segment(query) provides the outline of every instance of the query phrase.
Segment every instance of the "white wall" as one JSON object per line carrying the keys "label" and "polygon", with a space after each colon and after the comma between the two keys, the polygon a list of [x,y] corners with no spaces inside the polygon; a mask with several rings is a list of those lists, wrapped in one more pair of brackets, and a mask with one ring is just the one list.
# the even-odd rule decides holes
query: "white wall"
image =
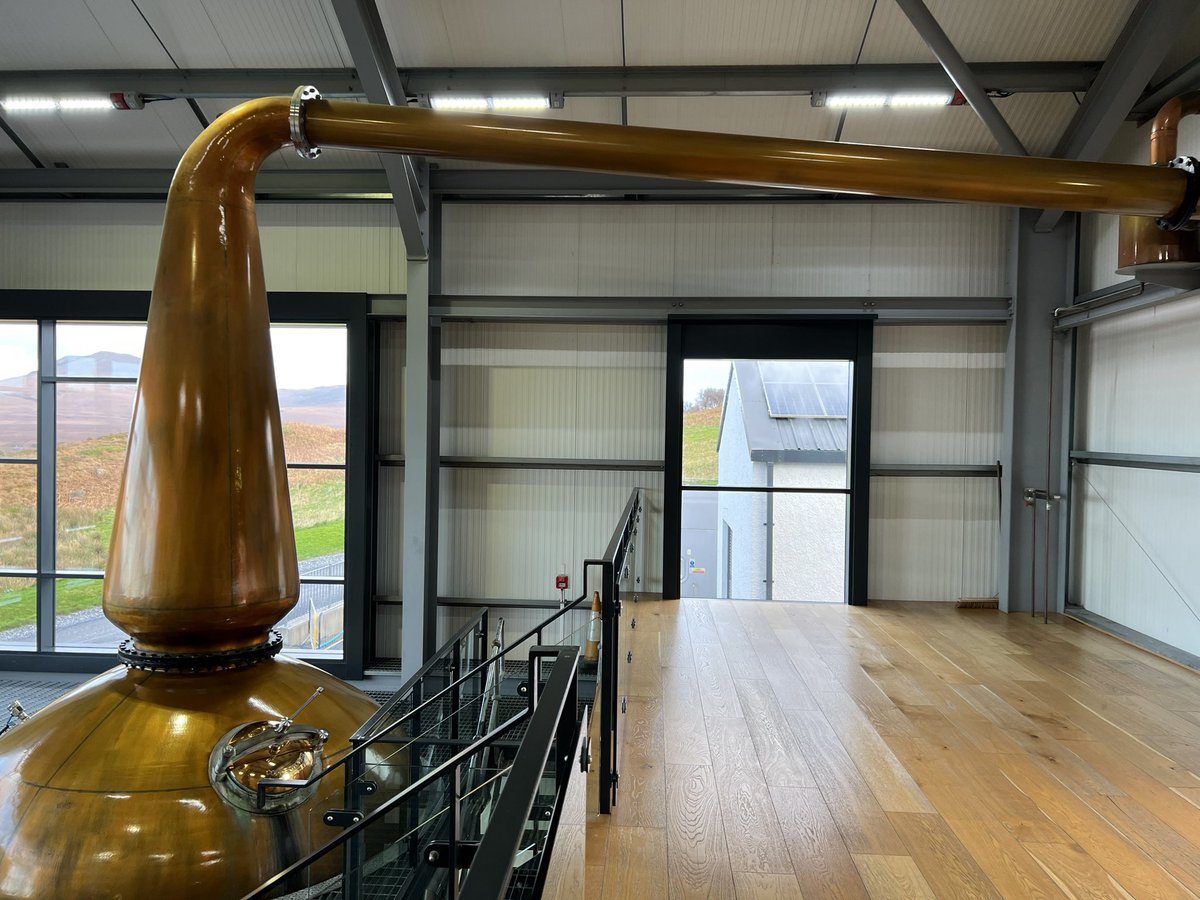
{"label": "white wall", "polygon": [[[1079,465],[1072,476],[1073,504],[1071,601],[1126,626],[1195,654],[1200,654],[1200,557],[1196,552],[1196,511],[1200,506],[1200,474]],[[1200,355],[1200,297],[1194,297],[1104,320],[1077,331],[1076,448],[1093,451],[1200,457]]]}
{"label": "white wall", "polygon": [[[874,464],[994,465],[999,457],[1003,426],[1003,384],[1007,327],[999,325],[958,325],[954,326],[882,326],[875,328],[871,456]],[[871,481],[871,513],[868,590],[871,599],[948,600],[994,596],[997,590],[998,502],[995,478],[929,478],[874,477]]]}
{"label": "white wall", "polygon": [[[28,203],[0,205],[0,289],[151,290],[156,269],[164,205],[157,203]],[[258,211],[266,285],[270,291],[345,291],[395,293],[404,291],[407,264],[391,204],[261,204]]]}
{"label": "white wall", "polygon": [[653,205],[649,204],[480,205],[448,204],[443,211],[444,290],[446,294],[540,296],[863,296],[1007,296],[1008,211],[997,208],[906,203],[864,204]]}

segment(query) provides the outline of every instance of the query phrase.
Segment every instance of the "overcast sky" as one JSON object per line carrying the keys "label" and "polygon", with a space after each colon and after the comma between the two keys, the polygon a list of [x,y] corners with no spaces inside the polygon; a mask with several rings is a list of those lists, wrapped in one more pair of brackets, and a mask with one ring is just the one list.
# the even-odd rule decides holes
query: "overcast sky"
{"label": "overcast sky", "polygon": [[[272,344],[278,387],[294,389],[346,384],[347,358],[345,327],[313,326],[272,326]],[[59,323],[56,336],[56,355],[60,358],[68,356],[87,356],[100,350],[142,357],[145,337],[145,325],[106,324],[100,325]],[[37,369],[37,332],[34,324],[0,322],[0,379],[24,375]]]}

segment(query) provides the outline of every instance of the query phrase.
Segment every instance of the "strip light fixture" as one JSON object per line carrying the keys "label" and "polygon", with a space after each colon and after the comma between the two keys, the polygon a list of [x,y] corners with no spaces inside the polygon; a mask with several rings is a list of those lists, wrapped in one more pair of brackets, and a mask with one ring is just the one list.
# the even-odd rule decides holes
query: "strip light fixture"
{"label": "strip light fixture", "polygon": [[955,95],[948,93],[872,94],[830,94],[825,100],[824,106],[835,108],[935,108],[951,105]]}
{"label": "strip light fixture", "polygon": [[46,97],[34,96],[5,97],[0,104],[5,112],[52,112],[56,111],[69,112],[113,110],[115,105],[109,96]]}
{"label": "strip light fixture", "polygon": [[548,109],[551,105],[549,97],[545,95],[505,96],[434,95],[430,97],[430,105],[435,110],[458,111],[527,111]]}

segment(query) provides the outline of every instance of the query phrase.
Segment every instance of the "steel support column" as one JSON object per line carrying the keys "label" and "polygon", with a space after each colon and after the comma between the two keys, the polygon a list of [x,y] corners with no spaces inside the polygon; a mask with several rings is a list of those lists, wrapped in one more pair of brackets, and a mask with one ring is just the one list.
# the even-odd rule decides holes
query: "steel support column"
{"label": "steel support column", "polygon": [[922,39],[938,59],[959,91],[966,99],[989,130],[1004,153],[1023,156],[1028,154],[1023,145],[989,97],[970,68],[927,8],[922,0],[896,0],[897,4],[908,18]]}
{"label": "steel support column", "polygon": [[440,327],[429,316],[429,262],[410,260],[408,264],[406,338],[406,381],[404,398],[405,478],[403,504],[403,556],[402,664],[404,677],[411,677],[436,649],[437,597],[437,537],[439,465],[440,393]]}
{"label": "steel support column", "polygon": [[[1025,508],[1022,497],[1024,488],[1048,489],[1051,494],[1066,494],[1062,483],[1063,431],[1055,425],[1062,415],[1062,375],[1066,357],[1061,336],[1054,331],[1053,311],[1073,296],[1074,224],[1045,234],[1034,231],[1037,210],[1021,210],[1013,213],[1012,255],[1013,315],[1007,348],[1004,393],[1003,499],[1001,519],[999,569],[1000,609],[1011,612],[1031,609],[1030,571],[1035,565],[1038,609],[1042,609],[1044,584],[1051,585],[1050,611],[1062,611],[1061,595],[1057,593],[1059,560],[1056,548],[1066,504],[1057,503],[1051,517],[1051,535],[1046,534],[1046,511]],[[1048,536],[1051,541],[1050,573],[1045,572],[1043,542]],[[1033,547],[1033,512],[1038,514],[1036,553]]]}

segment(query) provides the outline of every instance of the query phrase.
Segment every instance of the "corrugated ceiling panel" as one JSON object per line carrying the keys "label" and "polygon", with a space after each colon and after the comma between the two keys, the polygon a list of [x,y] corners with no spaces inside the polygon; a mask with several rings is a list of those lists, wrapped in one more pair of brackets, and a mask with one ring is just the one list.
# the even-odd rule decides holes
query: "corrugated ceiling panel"
{"label": "corrugated ceiling panel", "polygon": [[257,209],[267,287],[271,290],[300,291],[362,291],[376,293],[400,293],[405,290],[407,270],[400,232],[395,223],[395,209],[386,204],[264,204]]}
{"label": "corrugated ceiling panel", "polygon": [[1091,451],[1200,456],[1200,392],[1195,389],[1200,376],[1200,361],[1195,348],[1200,345],[1200,295],[1097,322],[1079,330],[1076,398],[1077,447]]}
{"label": "corrugated ceiling panel", "polygon": [[839,115],[833,109],[813,108],[809,97],[726,97],[635,97],[628,100],[629,124],[664,128],[780,137],[813,140],[833,140]]}
{"label": "corrugated ceiling panel", "polygon": [[[1200,477],[1192,473],[1081,466],[1073,468],[1073,507],[1071,600],[1093,612],[1193,654],[1200,654],[1200,555],[1196,554],[1195,515],[1200,503]],[[1171,421],[1188,422],[1178,410]]]}
{"label": "corrugated ceiling panel", "polygon": [[872,0],[746,0],[734,4],[719,0],[626,0],[624,7],[628,65],[835,64],[854,63],[872,8]]}
{"label": "corrugated ceiling panel", "polygon": [[501,4],[486,0],[379,0],[380,11],[399,67],[444,66],[602,66],[622,64],[620,8],[619,0],[562,0],[549,4],[533,0],[510,0]]}
{"label": "corrugated ceiling panel", "polygon": [[120,69],[170,67],[172,63],[138,13],[136,5],[125,0],[40,0],[33,2],[13,1],[3,6],[3,27],[0,31],[0,69]]}
{"label": "corrugated ceiling panel", "polygon": [[871,271],[871,296],[965,296],[992,297],[1007,296],[1007,250],[1011,211],[999,207],[961,206],[938,204],[886,204],[873,206],[868,263]]}
{"label": "corrugated ceiling panel", "polygon": [[142,0],[141,9],[179,66],[186,68],[224,67],[304,67],[335,68],[353,65],[328,0],[258,0],[248,3],[237,0],[194,0],[188,4],[164,0]]}
{"label": "corrugated ceiling panel", "polygon": [[11,169],[22,169],[33,168],[33,164],[15,144],[4,133],[0,131],[0,167]]}
{"label": "corrugated ceiling panel", "polygon": [[592,472],[482,469],[443,469],[441,487],[439,590],[440,597],[558,600],[552,577],[565,569],[577,582],[583,559],[602,553],[633,486],[649,486],[651,509],[645,531],[651,571],[647,573],[647,590],[661,591],[661,573],[654,541],[661,541],[660,527],[653,522],[661,513],[661,473]]}
{"label": "corrugated ceiling panel", "polygon": [[875,328],[872,393],[871,454],[874,463],[897,464],[991,465],[1000,457],[1003,426],[1003,389],[1007,327],[1002,325],[902,325]]}
{"label": "corrugated ceiling panel", "polygon": [[525,325],[450,322],[443,327],[442,380],[442,453],[453,456],[645,460],[662,458],[662,398],[665,387],[665,330],[659,326]]}
{"label": "corrugated ceiling panel", "polygon": [[380,323],[379,340],[379,440],[378,452],[387,455],[404,454],[403,406],[406,371],[406,341],[405,322],[385,322]]}
{"label": "corrugated ceiling panel", "polygon": [[868,592],[870,599],[950,601],[966,598],[988,598],[997,594],[998,501],[994,479],[934,478],[872,478],[871,485],[870,557],[868,565]]}
{"label": "corrugated ceiling panel", "polygon": [[183,100],[151,103],[141,111],[101,111],[72,113],[44,112],[12,114],[8,117],[10,124],[39,158],[48,165],[62,161],[74,168],[174,168],[186,148],[201,131],[199,122]]}
{"label": "corrugated ceiling panel", "polygon": [[[927,0],[928,8],[963,57],[969,62],[1056,60],[1104,60],[1135,4],[1134,0],[1008,0],[1002,3],[965,3],[960,0]],[[879,2],[863,47],[862,63],[910,63],[937,62],[897,4]]]}
{"label": "corrugated ceiling panel", "polygon": [[1200,56],[1200,9],[1176,30],[1178,37],[1156,72],[1152,82],[1159,83],[1167,79],[1177,71]]}

